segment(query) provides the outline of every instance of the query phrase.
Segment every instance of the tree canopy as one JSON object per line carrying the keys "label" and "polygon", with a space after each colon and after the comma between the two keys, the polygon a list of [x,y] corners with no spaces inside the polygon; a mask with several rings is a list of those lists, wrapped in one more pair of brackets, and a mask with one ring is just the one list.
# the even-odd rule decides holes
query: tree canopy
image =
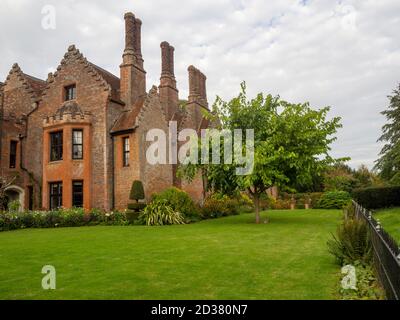
{"label": "tree canopy", "polygon": [[385,143],[380,153],[380,157],[376,162],[375,168],[379,171],[381,177],[392,184],[400,185],[400,83],[398,88],[394,90],[392,96],[388,96],[389,104],[388,109],[381,113],[387,118],[387,123],[382,128],[383,133],[378,141]]}
{"label": "tree canopy", "polygon": [[[242,82],[240,95],[227,102],[218,97],[213,106],[213,113],[219,121],[219,129],[229,130],[240,129],[244,131],[248,129],[254,129],[254,159],[253,170],[247,175],[237,175],[235,170],[240,164],[234,161],[230,164],[211,164],[187,165],[182,169],[183,175],[190,178],[200,168],[207,177],[209,187],[224,192],[247,191],[253,199],[256,211],[256,222],[260,223],[259,206],[259,200],[262,193],[272,186],[278,186],[282,189],[292,190],[296,184],[303,184],[312,183],[313,175],[317,172],[321,172],[326,166],[336,161],[329,155],[330,145],[336,138],[334,135],[341,126],[339,116],[327,121],[329,107],[313,110],[308,103],[296,104],[289,103],[283,100],[278,96],[266,95],[261,93],[252,99],[247,99],[246,85]],[[243,152],[246,153],[245,143],[246,139],[243,134]]]}

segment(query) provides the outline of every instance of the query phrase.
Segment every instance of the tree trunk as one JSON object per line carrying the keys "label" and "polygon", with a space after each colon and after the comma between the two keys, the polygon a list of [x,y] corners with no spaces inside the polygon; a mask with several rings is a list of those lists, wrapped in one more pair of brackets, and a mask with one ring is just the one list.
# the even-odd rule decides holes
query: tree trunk
{"label": "tree trunk", "polygon": [[256,224],[259,224],[260,222],[260,195],[258,194],[254,194],[254,202],[256,218]]}

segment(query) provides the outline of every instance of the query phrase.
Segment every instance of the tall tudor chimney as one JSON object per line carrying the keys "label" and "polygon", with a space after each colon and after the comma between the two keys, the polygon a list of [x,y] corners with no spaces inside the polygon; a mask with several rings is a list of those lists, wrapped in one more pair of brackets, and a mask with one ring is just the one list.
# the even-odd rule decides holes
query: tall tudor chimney
{"label": "tall tudor chimney", "polygon": [[167,115],[168,121],[171,120],[174,114],[178,108],[178,93],[174,71],[174,47],[170,46],[169,42],[163,42],[160,44],[161,50],[162,72],[161,74],[159,90],[161,102]]}
{"label": "tall tudor chimney", "polygon": [[146,94],[146,73],[143,66],[143,60],[141,50],[141,21],[135,17],[133,13],[129,12],[124,15],[125,23],[125,47],[123,55],[123,61],[120,67],[120,90],[121,98],[126,104],[128,108],[131,108],[138,99]]}
{"label": "tall tudor chimney", "polygon": [[188,67],[189,79],[189,103],[193,102],[197,103],[206,108],[208,108],[207,96],[206,91],[206,76],[199,70],[193,66],[192,65]]}
{"label": "tall tudor chimney", "polygon": [[206,92],[206,76],[198,69],[191,65],[188,67],[189,81],[189,94],[187,108],[191,114],[191,115],[195,122],[197,127],[200,125],[203,118],[202,108],[208,109],[208,106]]}

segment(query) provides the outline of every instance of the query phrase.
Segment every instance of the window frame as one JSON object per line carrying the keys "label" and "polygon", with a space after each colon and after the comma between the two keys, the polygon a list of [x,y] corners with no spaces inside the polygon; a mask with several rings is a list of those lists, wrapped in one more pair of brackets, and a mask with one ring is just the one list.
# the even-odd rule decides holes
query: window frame
{"label": "window frame", "polygon": [[[63,182],[61,181],[57,181],[59,182],[50,182],[49,185],[49,209],[52,210],[57,209],[63,206]],[[54,202],[53,203],[53,199],[56,199],[58,206],[53,206]],[[54,189],[53,186],[56,186],[57,193],[53,193]]]}
{"label": "window frame", "polygon": [[[17,161],[18,145],[18,141],[14,140],[10,140],[10,143],[9,148],[10,146],[9,155],[9,168],[12,169],[16,169],[17,167]],[[14,152],[11,151],[13,151],[14,149]],[[15,149],[14,148],[15,146]]]}
{"label": "window frame", "polygon": [[[83,208],[84,204],[84,181],[82,180],[73,180],[72,183],[72,206],[78,208]],[[81,191],[79,192],[75,191],[75,188],[76,184],[81,184]],[[81,203],[77,205],[76,202],[76,197],[81,197]]]}
{"label": "window frame", "polygon": [[[62,161],[63,159],[63,130],[58,130],[60,131],[54,131],[49,133],[49,140],[50,158],[50,162]],[[54,142],[53,137],[57,135],[59,135],[60,138],[57,144],[54,145],[53,142]],[[53,150],[56,150],[56,153],[57,157],[53,157]]]}
{"label": "window frame", "polygon": [[122,157],[122,163],[123,167],[129,167],[130,163],[130,140],[129,136],[127,137],[123,137],[122,140],[123,147]]}
{"label": "window frame", "polygon": [[[84,141],[84,134],[83,129],[73,129],[72,132],[72,159],[75,160],[83,160],[84,156],[84,147],[83,149]],[[79,132],[81,135],[81,143],[75,143],[75,135],[74,137],[75,132]],[[80,157],[76,157],[75,154],[75,147],[79,147],[80,145],[81,149]]]}
{"label": "window frame", "polygon": [[71,101],[76,100],[77,95],[77,91],[76,84],[70,84],[72,85],[65,86],[64,89],[64,101]]}

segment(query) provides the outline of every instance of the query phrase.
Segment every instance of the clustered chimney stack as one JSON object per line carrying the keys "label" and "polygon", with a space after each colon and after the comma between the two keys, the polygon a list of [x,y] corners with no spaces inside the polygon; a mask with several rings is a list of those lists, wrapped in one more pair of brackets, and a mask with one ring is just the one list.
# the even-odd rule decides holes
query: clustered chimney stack
{"label": "clustered chimney stack", "polygon": [[126,104],[128,108],[132,107],[138,99],[146,94],[146,73],[143,67],[143,60],[141,50],[141,27],[142,23],[140,19],[137,19],[133,13],[129,12],[124,15],[125,23],[125,47],[123,55],[123,61],[120,67],[120,88],[121,98]]}
{"label": "clustered chimney stack", "polygon": [[192,65],[188,67],[189,77],[189,102],[196,102],[205,107],[208,107],[206,89],[206,76],[199,70],[193,66]]}
{"label": "clustered chimney stack", "polygon": [[160,94],[160,99],[165,109],[167,114],[168,120],[171,120],[178,107],[178,91],[176,85],[176,81],[174,71],[174,48],[169,43],[164,41],[160,44],[161,50],[161,56],[162,66],[159,90]]}
{"label": "clustered chimney stack", "polygon": [[175,50],[173,46],[170,46],[169,49],[169,59],[170,71],[172,76],[175,77],[174,70],[174,52]]}
{"label": "clustered chimney stack", "polygon": [[135,19],[135,50],[136,54],[140,60],[142,58],[141,41],[141,31],[142,21],[139,19]]}
{"label": "clustered chimney stack", "polygon": [[125,49],[124,54],[133,54],[135,50],[135,42],[136,44],[135,37],[136,32],[135,27],[135,17],[132,12],[127,12],[124,17],[125,21]]}
{"label": "clustered chimney stack", "polygon": [[164,41],[160,44],[161,50],[162,70],[162,76],[169,76],[174,78],[175,77],[174,72],[174,47],[172,47],[169,43]]}

